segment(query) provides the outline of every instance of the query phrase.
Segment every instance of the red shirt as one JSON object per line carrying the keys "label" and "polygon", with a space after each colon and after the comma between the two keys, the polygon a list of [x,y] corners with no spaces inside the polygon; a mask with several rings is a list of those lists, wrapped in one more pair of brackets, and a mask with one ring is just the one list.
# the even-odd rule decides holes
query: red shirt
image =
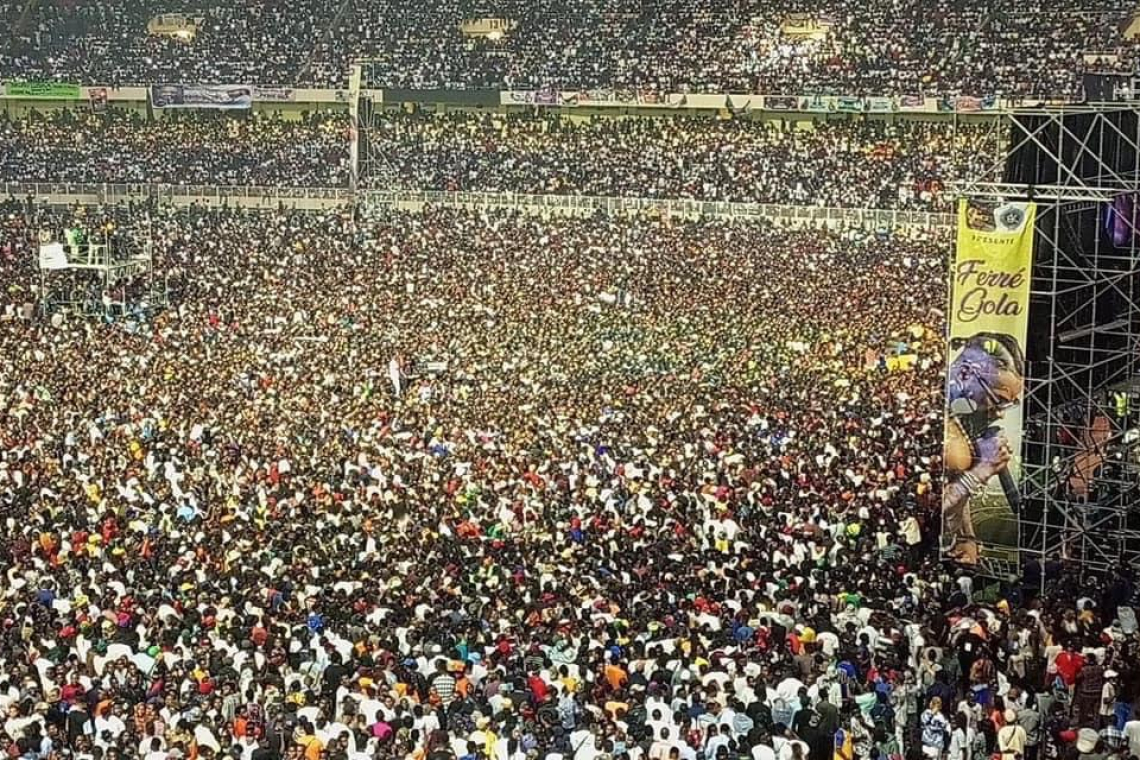
{"label": "red shirt", "polygon": [[1072,686],[1083,667],[1085,661],[1083,656],[1078,653],[1065,651],[1058,655],[1056,662],[1057,671],[1067,686]]}
{"label": "red shirt", "polygon": [[528,684],[536,702],[541,703],[546,700],[548,693],[548,687],[541,677],[537,675],[531,675],[528,679]]}

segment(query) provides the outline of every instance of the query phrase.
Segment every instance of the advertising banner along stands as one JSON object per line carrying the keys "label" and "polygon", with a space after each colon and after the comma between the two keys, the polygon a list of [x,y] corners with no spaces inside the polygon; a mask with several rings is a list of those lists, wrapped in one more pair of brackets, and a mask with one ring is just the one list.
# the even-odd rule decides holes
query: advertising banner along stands
{"label": "advertising banner along stands", "polygon": [[248,85],[195,85],[177,84],[175,85],[153,85],[150,89],[151,104],[155,108],[244,109],[252,108],[254,87]]}
{"label": "advertising banner along stands", "polygon": [[55,100],[77,100],[81,98],[81,88],[79,84],[48,82],[17,82],[4,85],[4,94],[9,98],[21,98]]}

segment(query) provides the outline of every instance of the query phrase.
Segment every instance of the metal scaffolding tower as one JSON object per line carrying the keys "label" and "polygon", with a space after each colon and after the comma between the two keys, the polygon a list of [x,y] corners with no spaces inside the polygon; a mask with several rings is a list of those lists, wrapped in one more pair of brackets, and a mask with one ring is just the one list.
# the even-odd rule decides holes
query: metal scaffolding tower
{"label": "metal scaffolding tower", "polygon": [[105,318],[143,316],[154,310],[165,308],[169,302],[169,285],[166,275],[156,272],[149,214],[139,217],[127,210],[116,215],[110,220],[102,217],[92,225],[80,220],[63,225],[81,233],[82,241],[62,242],[67,236],[59,220],[50,216],[51,223],[41,222],[39,226],[40,256],[38,272],[38,291],[41,295],[40,310],[43,316],[61,313]]}
{"label": "metal scaffolding tower", "polygon": [[377,137],[384,131],[381,122],[383,115],[383,91],[374,88],[377,78],[374,73],[379,64],[368,60],[361,60],[352,66],[349,83],[349,102],[350,118],[352,123],[350,136],[350,182],[352,191],[388,186],[394,177],[394,171],[385,152],[377,143]]}
{"label": "metal scaffolding tower", "polygon": [[[1129,565],[1140,569],[1140,465],[1136,411],[1140,407],[1140,237],[1137,233],[1140,198],[1140,107],[1136,103],[1017,109],[1009,113],[1010,140],[991,167],[956,188],[963,197],[992,201],[1032,201],[1038,204],[1027,352],[1019,549],[1021,563],[1034,559],[1068,562],[1088,571],[1109,571]],[[1018,557],[1007,561],[987,558],[980,569],[996,577],[1016,572]]]}

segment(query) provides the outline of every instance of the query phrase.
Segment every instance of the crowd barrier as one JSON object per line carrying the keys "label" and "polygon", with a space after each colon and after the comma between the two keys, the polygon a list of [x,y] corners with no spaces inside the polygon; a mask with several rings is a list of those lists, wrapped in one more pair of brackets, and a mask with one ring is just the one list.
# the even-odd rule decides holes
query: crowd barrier
{"label": "crowd barrier", "polygon": [[954,214],[882,209],[868,209],[627,197],[398,190],[368,190],[355,194],[346,188],[310,187],[227,186],[70,183],[4,183],[0,186],[5,196],[19,199],[31,196],[39,201],[58,204],[114,204],[154,200],[162,204],[268,208],[284,207],[305,210],[318,210],[336,207],[357,200],[374,205],[413,208],[428,205],[475,208],[508,208],[531,212],[548,212],[580,215],[601,212],[612,214],[656,214],[682,217],[705,216],[741,219],[754,219],[818,225],[837,225],[882,228],[951,228],[954,224]]}
{"label": "crowd barrier", "polygon": [[375,190],[360,192],[361,198],[378,205],[435,205],[477,208],[511,208],[529,211],[549,211],[558,213],[581,214],[600,212],[615,214],[632,213],[652,213],[685,217],[700,216],[746,219],[762,219],[820,225],[838,225],[893,228],[904,227],[931,229],[954,227],[954,214],[880,209],[841,208],[795,205],[740,203],[679,199],[562,195],[531,195],[527,194],[429,191],[393,191]]}
{"label": "crowd barrier", "polygon": [[191,185],[119,184],[95,183],[9,183],[0,185],[5,197],[24,198],[30,196],[42,202],[57,204],[115,204],[153,200],[163,204],[243,207],[248,208],[274,208],[282,206],[304,210],[320,210],[343,205],[351,201],[353,194],[346,188],[318,187]]}

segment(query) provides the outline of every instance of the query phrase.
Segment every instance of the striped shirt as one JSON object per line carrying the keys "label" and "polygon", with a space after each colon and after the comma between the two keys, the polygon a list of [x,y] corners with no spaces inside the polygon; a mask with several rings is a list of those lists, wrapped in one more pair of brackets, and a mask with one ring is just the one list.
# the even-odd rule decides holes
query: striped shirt
{"label": "striped shirt", "polygon": [[430,685],[434,689],[441,702],[445,707],[451,704],[455,697],[457,683],[455,678],[448,673],[440,673],[434,677]]}

